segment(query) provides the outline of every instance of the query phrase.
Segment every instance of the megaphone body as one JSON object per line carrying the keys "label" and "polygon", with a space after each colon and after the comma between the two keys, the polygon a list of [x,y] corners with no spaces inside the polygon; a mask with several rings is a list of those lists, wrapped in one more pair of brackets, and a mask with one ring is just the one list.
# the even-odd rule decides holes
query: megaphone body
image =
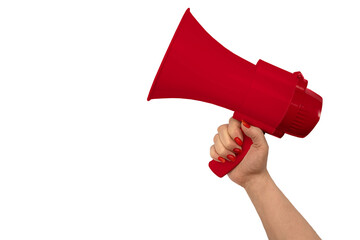
{"label": "megaphone body", "polygon": [[[319,120],[322,106],[322,97],[307,88],[307,81],[300,72],[291,73],[261,60],[255,65],[245,60],[226,49],[206,32],[187,9],[176,31],[164,57],[155,78],[148,96],[148,100],[160,98],[180,98],[196,100],[211,103],[234,111],[233,118],[245,121],[260,128],[265,132],[280,138],[286,133],[298,137],[304,137],[310,133]],[[244,135],[242,150],[234,162],[227,161],[223,164],[213,160],[209,164],[210,169],[218,176],[222,177],[231,171],[244,157],[252,144],[251,139]]]}

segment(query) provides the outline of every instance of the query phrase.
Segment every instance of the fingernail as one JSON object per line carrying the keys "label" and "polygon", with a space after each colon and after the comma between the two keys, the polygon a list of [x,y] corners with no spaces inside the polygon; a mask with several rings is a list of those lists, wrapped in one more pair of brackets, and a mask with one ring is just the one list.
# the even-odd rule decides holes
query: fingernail
{"label": "fingernail", "polygon": [[237,158],[233,155],[229,154],[228,156],[227,154],[227,158],[231,161],[234,162],[236,159]]}
{"label": "fingernail", "polygon": [[243,151],[242,150],[238,148],[234,148],[233,151],[234,152],[236,153],[234,154],[239,154]]}
{"label": "fingernail", "polygon": [[250,125],[246,122],[243,120],[242,119],[242,123],[246,128],[250,128]]}
{"label": "fingernail", "polygon": [[225,163],[226,160],[222,157],[220,156],[219,155],[218,160],[219,160],[223,163]]}
{"label": "fingernail", "polygon": [[241,146],[243,142],[242,141],[239,137],[235,137],[235,139],[234,139],[236,143],[240,146]]}

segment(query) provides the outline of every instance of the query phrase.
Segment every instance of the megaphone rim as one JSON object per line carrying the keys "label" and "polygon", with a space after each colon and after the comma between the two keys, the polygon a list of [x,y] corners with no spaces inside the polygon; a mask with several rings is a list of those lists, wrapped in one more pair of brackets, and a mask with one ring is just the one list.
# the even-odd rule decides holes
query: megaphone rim
{"label": "megaphone rim", "polygon": [[181,28],[183,21],[183,20],[188,14],[192,14],[190,12],[190,8],[187,8],[187,9],[183,15],[183,16],[176,30],[168,47],[164,57],[163,58],[160,66],[155,77],[148,95],[147,100],[148,101],[150,101],[152,98],[153,100],[152,95],[154,91],[155,87],[156,84],[163,67],[171,50],[177,36],[180,28]]}

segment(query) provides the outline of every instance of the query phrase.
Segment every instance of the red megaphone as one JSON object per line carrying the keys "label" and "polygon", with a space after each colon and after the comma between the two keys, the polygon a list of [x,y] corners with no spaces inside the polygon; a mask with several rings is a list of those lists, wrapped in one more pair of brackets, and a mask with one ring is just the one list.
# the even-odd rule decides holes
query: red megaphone
{"label": "red megaphone", "polygon": [[[322,105],[322,97],[307,88],[307,81],[300,72],[291,73],[270,64],[260,59],[255,65],[230,52],[208,34],[190,13],[190,9],[187,9],[176,31],[159,68],[148,96],[148,100],[159,98],[182,98],[202,101],[214,104],[234,111],[233,119],[244,120],[252,125],[259,127],[265,132],[280,138],[286,133],[298,137],[306,137],[319,121]],[[250,139],[244,135],[243,146],[243,152],[239,154],[234,162],[227,161],[223,164],[212,160],[209,164],[210,168],[217,176],[222,177],[231,171],[244,158],[252,143]]]}

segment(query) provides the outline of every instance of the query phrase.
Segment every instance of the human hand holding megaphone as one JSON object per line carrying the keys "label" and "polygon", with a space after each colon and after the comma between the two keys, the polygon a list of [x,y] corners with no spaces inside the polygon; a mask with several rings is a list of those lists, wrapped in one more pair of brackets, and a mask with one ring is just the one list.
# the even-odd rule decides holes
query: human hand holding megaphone
{"label": "human hand holding megaphone", "polygon": [[225,124],[218,127],[218,132],[214,137],[214,145],[211,146],[210,151],[210,156],[217,162],[221,164],[230,163],[235,161],[237,156],[242,153],[242,147],[244,138],[250,138],[253,143],[242,160],[241,164],[238,164],[233,170],[228,173],[229,178],[236,183],[245,188],[247,184],[260,175],[266,174],[267,170],[266,167],[267,163],[268,151],[269,148],[263,132],[262,130],[243,121],[242,122],[230,117],[229,124]]}

